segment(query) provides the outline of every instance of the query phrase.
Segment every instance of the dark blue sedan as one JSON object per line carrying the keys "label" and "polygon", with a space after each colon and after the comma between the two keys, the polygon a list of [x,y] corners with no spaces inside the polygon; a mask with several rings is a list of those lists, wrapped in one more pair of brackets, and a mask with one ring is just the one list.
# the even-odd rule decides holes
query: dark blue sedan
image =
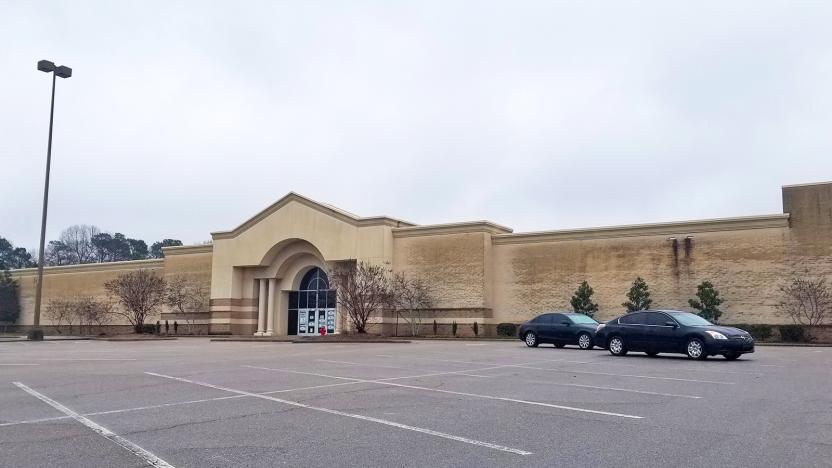
{"label": "dark blue sedan", "polygon": [[542,343],[551,343],[558,348],[562,348],[567,345],[576,345],[583,349],[593,349],[595,333],[598,322],[584,314],[568,312],[553,312],[540,315],[522,324],[518,331],[518,337],[530,347],[536,347]]}

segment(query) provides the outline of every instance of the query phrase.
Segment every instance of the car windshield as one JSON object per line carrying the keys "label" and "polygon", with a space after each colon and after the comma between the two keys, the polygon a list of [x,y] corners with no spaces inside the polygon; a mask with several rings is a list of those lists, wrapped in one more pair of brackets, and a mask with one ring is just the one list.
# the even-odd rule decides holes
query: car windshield
{"label": "car windshield", "polygon": [[594,324],[599,323],[592,318],[583,314],[575,314],[569,314],[567,315],[573,323]]}
{"label": "car windshield", "polygon": [[695,314],[686,312],[679,312],[677,313],[670,313],[670,315],[682,325],[687,326],[704,326],[713,325],[712,323],[701,317]]}

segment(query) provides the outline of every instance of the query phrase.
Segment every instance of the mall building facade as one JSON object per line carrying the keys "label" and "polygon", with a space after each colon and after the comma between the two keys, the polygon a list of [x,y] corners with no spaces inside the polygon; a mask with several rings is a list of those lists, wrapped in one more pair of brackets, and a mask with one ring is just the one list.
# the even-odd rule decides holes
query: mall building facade
{"label": "mall building facade", "polygon": [[[700,282],[710,280],[725,298],[723,323],[789,323],[775,308],[781,297],[780,287],[793,277],[832,277],[832,183],[782,186],[783,212],[769,215],[541,232],[514,233],[510,228],[487,221],[419,225],[386,216],[360,217],[291,192],[234,229],[212,233],[212,244],[164,248],[164,259],[45,268],[43,302],[77,296],[105,297],[104,283],[122,273],[146,268],[166,277],[183,275],[202,282],[210,293],[209,308],[190,317],[203,332],[249,335],[283,335],[316,333],[321,326],[332,332],[349,331],[349,323],[340,311],[327,274],[347,262],[361,261],[389,265],[393,271],[428,282],[434,305],[423,313],[424,333],[431,333],[434,320],[445,334],[456,321],[461,334],[470,334],[474,322],[489,335],[500,322],[520,323],[544,311],[568,309],[570,296],[584,279],[594,288],[599,320],[623,314],[622,303],[633,280],[639,275],[647,281],[656,307],[686,309]],[[32,325],[36,268],[12,271],[21,284],[21,329]],[[394,314],[381,313],[373,319],[373,332],[393,333],[397,320]],[[183,317],[165,310],[158,319],[183,322]]]}

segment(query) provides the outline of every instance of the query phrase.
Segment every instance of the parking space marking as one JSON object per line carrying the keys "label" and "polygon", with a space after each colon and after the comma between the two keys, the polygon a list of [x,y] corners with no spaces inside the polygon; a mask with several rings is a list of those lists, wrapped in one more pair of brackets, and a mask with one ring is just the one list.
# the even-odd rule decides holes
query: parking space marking
{"label": "parking space marking", "polygon": [[303,403],[245,391],[193,380],[145,371],[146,374],[187,383],[216,389],[232,393],[253,397],[306,409],[375,423],[446,439],[500,451],[524,456],[531,455],[532,452],[510,447],[477,440],[420,427],[403,424],[392,421],[326,408],[314,406]]}
{"label": "parking space marking", "polygon": [[38,366],[41,364],[33,363],[0,363],[0,366]]}
{"label": "parking space marking", "polygon": [[531,380],[517,377],[509,374],[497,374],[493,375],[483,376],[489,378],[500,378],[507,377],[524,382],[544,384],[549,385],[593,389],[615,391],[630,393],[651,395],[681,398],[696,399],[701,399],[701,396],[657,392],[623,388],[591,385],[563,383],[544,381]]}
{"label": "parking space marking", "polygon": [[114,433],[105,427],[100,425],[68,408],[60,403],[34,390],[20,382],[13,382],[17,387],[47,404],[82,424],[108,440],[132,453],[149,465],[158,468],[172,468],[174,467],[154,454],[122,437]]}
{"label": "parking space marking", "polygon": [[[170,407],[207,402],[210,402],[247,397],[244,395],[234,395],[232,396],[227,396],[185,401],[144,406],[84,413],[83,416],[88,416],[105,415]],[[310,386],[261,392],[264,396],[272,394],[323,388],[358,384],[361,382],[340,382],[340,383]],[[47,422],[67,419],[71,416],[60,416],[56,417],[42,418],[28,420],[0,423],[0,427]]]}
{"label": "parking space marking", "polygon": [[[694,399],[700,399],[700,396],[678,394],[637,390],[613,387],[576,384],[567,384],[529,380],[527,379],[520,379],[532,383],[543,383],[560,386],[565,386],[581,388],[589,388],[602,390],[617,391],[631,393],[636,393],[660,396],[674,397]],[[524,366],[527,364],[505,364],[498,367],[511,367]],[[500,375],[479,375],[479,377],[490,378],[495,378]],[[464,373],[472,371],[458,371],[453,374],[462,375],[471,375]],[[476,364],[478,362],[468,361],[454,361],[452,362]],[[385,357],[382,355],[375,355],[379,357]],[[431,358],[421,358],[432,360]],[[533,362],[542,362],[538,360]]]}
{"label": "parking space marking", "polygon": [[33,360],[42,361],[136,361],[136,358],[33,358]]}
{"label": "parking space marking", "polygon": [[412,370],[412,368],[408,368],[404,367],[396,366],[374,365],[354,362],[346,361],[333,360],[321,359],[317,359],[315,361],[341,364],[345,364],[354,366],[358,366],[367,367],[367,366],[374,367],[396,369],[407,369]]}
{"label": "parking space marking", "polygon": [[632,378],[639,378],[657,380],[677,381],[684,382],[705,383],[719,385],[734,385],[734,382],[727,382],[692,379],[678,378],[670,377],[650,376],[631,374],[620,374],[599,372],[583,371],[578,371],[562,369],[553,369],[549,368],[533,367],[526,365],[507,365],[507,367],[513,367],[536,370],[566,373],[594,375],[610,376]]}
{"label": "parking space marking", "polygon": [[[451,371],[435,372],[423,374],[404,376],[379,379],[373,379],[374,382],[382,382],[387,381],[438,376],[454,374],[462,374],[466,373],[505,368],[507,366],[501,365],[489,367],[455,371]],[[325,374],[320,374],[302,371],[282,370],[285,372],[329,378],[338,378]],[[263,370],[269,370],[276,371],[277,369],[248,365],[244,365],[241,367]],[[360,379],[350,379],[353,380],[362,380]]]}
{"label": "parking space marking", "polygon": [[[323,377],[367,383],[375,383],[384,385],[426,391],[458,395],[484,399],[503,401],[522,404],[586,413],[634,419],[644,419],[640,416],[618,413],[559,405],[542,402],[516,399],[505,397],[447,390],[441,389],[417,386],[391,382],[390,380],[395,380],[415,377],[406,377],[370,380],[336,376],[324,374],[263,367],[245,366],[246,367],[271,371],[313,375]],[[450,372],[447,374],[460,374],[475,371],[469,370],[467,371]]]}
{"label": "parking space marking", "polygon": [[[718,373],[742,375],[750,375],[760,377],[764,376],[765,374],[757,372],[729,371],[725,370],[709,369],[697,368],[688,366],[678,367],[673,366],[672,371],[680,370],[685,371]],[[615,362],[608,360],[596,360],[585,363],[588,364],[602,364],[613,365],[617,367],[646,368],[652,368],[648,365],[644,364],[627,364]],[[547,362],[559,362],[555,360],[544,360]],[[657,369],[653,367],[652,369]]]}

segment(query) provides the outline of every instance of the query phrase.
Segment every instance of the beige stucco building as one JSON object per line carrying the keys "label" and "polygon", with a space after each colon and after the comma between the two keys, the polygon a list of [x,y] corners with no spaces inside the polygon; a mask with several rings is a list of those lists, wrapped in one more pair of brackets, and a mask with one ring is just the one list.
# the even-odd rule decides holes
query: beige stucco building
{"label": "beige stucco building", "polygon": [[[486,221],[433,225],[417,225],[391,217],[360,217],[292,192],[232,230],[212,232],[213,244],[164,248],[165,259],[45,268],[44,301],[75,295],[104,296],[103,283],[121,273],[139,269],[151,269],[164,276],[185,275],[203,282],[210,293],[210,307],[193,318],[203,331],[218,333],[278,335],[312,332],[322,325],[337,333],[349,328],[328,290],[326,274],[341,262],[355,260],[389,264],[393,270],[429,282],[435,306],[424,314],[426,325],[436,321],[444,333],[453,321],[459,322],[460,333],[469,334],[474,321],[489,334],[501,322],[521,322],[545,310],[568,309],[570,296],[582,280],[590,281],[600,308],[598,319],[611,318],[621,313],[626,291],[637,275],[647,280],[656,307],[688,309],[687,302],[703,279],[713,282],[724,298],[724,323],[788,323],[774,308],[780,297],[779,287],[792,276],[832,277],[832,182],[782,187],[783,212],[770,215],[558,231],[514,233],[510,228]],[[20,281],[23,311],[20,325],[32,324],[35,269],[13,271]],[[383,315],[375,318],[377,332],[391,333],[395,318]],[[166,310],[161,319],[183,319]]]}

